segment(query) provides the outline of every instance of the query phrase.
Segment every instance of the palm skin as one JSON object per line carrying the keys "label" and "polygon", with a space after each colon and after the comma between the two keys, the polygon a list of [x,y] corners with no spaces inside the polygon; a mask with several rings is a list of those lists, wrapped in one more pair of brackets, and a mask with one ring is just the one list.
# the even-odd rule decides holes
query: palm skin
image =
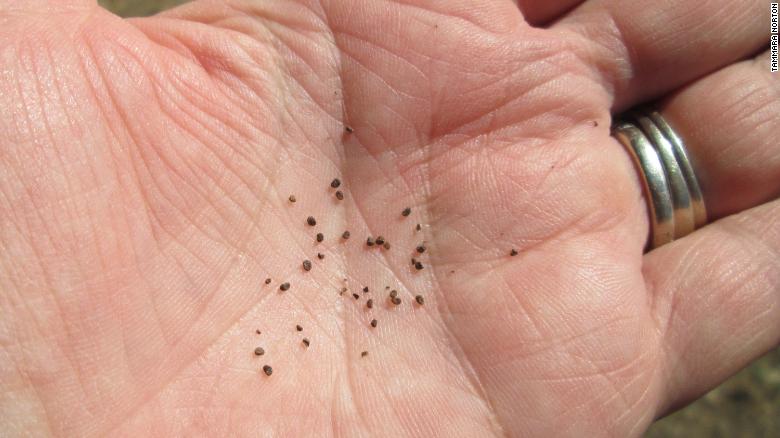
{"label": "palm skin", "polygon": [[[4,391],[15,396],[3,406],[13,430],[78,435],[297,435],[586,436],[638,434],[660,412],[664,377],[663,331],[641,265],[647,230],[646,211],[630,160],[609,134],[611,99],[586,60],[572,54],[580,41],[565,34],[528,27],[510,3],[478,2],[478,6],[449,2],[426,8],[337,1],[322,9],[295,3],[195,4],[154,18],[124,21],[95,9],[59,13],[36,19],[18,19],[3,29],[2,139],[3,381],[25,383]],[[350,296],[365,284],[378,304],[371,311]],[[384,234],[393,246],[386,251],[364,246],[365,236]],[[426,242],[422,272],[408,265],[416,245]],[[337,175],[344,181],[345,201],[336,201],[328,184]],[[403,303],[398,308],[387,302],[385,285],[399,290]],[[270,378],[259,371],[266,362],[275,368]],[[303,259],[315,262],[310,273],[299,268]],[[425,306],[412,305],[416,293],[425,296]],[[278,292],[280,281],[292,282],[288,293]],[[251,353],[258,344],[267,350],[262,358]],[[310,214],[318,219],[314,229],[304,222]],[[414,210],[407,219],[399,214],[406,205]],[[345,229],[354,236],[348,242],[338,238]],[[319,230],[327,237],[320,245],[313,238]],[[299,342],[304,335],[313,342],[307,349]]]}

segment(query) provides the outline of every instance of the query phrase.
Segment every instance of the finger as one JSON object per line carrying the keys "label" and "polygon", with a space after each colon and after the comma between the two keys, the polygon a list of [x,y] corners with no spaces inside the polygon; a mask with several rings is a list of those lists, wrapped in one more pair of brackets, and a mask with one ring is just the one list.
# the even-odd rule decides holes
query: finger
{"label": "finger", "polygon": [[534,26],[540,26],[550,22],[558,18],[576,6],[584,2],[586,0],[514,0],[520,10],[528,23]]}
{"label": "finger", "polygon": [[702,187],[710,219],[726,216],[777,198],[780,194],[780,142],[776,139],[780,128],[780,77],[770,72],[768,51],[754,60],[745,61],[726,68],[691,85],[666,101],[661,110],[665,117],[684,139],[688,150],[695,163],[697,177]]}
{"label": "finger", "polygon": [[[76,11],[91,8],[97,6],[97,0],[27,0],[23,1],[13,0],[0,0],[0,14],[28,13],[35,12],[41,13],[48,12],[61,12]],[[2,23],[4,17],[0,16],[0,23]]]}
{"label": "finger", "polygon": [[714,0],[703,2],[684,0],[635,1],[615,0],[589,0],[555,25],[554,29],[585,38],[578,46],[580,56],[594,66],[595,74],[614,97],[613,109],[619,111],[643,101],[666,93],[702,75],[755,53],[768,41],[769,12],[767,4],[761,0]]}
{"label": "finger", "polygon": [[780,344],[780,199],[716,222],[683,239],[657,249],[645,256],[645,272],[652,298],[654,316],[665,345],[663,367],[668,386],[659,415],[680,406],[708,391],[754,359]]}

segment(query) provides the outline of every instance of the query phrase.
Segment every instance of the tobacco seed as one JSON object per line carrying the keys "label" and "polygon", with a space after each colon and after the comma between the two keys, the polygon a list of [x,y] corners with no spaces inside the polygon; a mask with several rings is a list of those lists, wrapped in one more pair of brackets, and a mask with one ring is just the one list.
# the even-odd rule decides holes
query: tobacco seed
{"label": "tobacco seed", "polygon": [[377,323],[378,323],[376,319],[372,319],[370,323],[371,327],[373,327],[373,328],[377,327]]}
{"label": "tobacco seed", "polygon": [[394,305],[400,305],[402,301],[401,300],[400,298],[396,297],[394,298],[392,298],[391,301]]}
{"label": "tobacco seed", "polygon": [[423,244],[420,245],[416,247],[416,251],[419,253],[424,253],[426,249],[426,248]]}
{"label": "tobacco seed", "polygon": [[352,294],[355,300],[358,300],[360,297],[360,295],[356,293],[354,293]]}
{"label": "tobacco seed", "polygon": [[383,246],[385,250],[389,250],[391,247],[389,242],[385,242]]}
{"label": "tobacco seed", "polygon": [[330,184],[331,187],[334,188],[338,188],[341,184],[341,182],[339,178],[334,178]]}
{"label": "tobacco seed", "polygon": [[417,258],[412,257],[411,259],[411,263],[413,266],[417,264],[418,263],[416,259]]}
{"label": "tobacco seed", "polygon": [[368,351],[362,351],[361,353],[361,357],[366,357],[368,355]]}
{"label": "tobacco seed", "polygon": [[386,291],[387,290],[390,289],[390,286],[385,286]]}
{"label": "tobacco seed", "polygon": [[354,131],[354,130],[351,126],[345,125],[345,131],[348,133],[353,133]]}
{"label": "tobacco seed", "polygon": [[377,245],[383,245],[385,242],[384,237],[380,235],[380,236],[377,237],[375,241]]}
{"label": "tobacco seed", "polygon": [[323,233],[317,233],[316,237],[316,241],[318,242],[322,242],[324,240],[324,236]]}
{"label": "tobacco seed", "polygon": [[409,216],[411,212],[411,208],[409,207],[405,207],[402,212],[402,216]]}
{"label": "tobacco seed", "polygon": [[510,252],[510,256],[514,256],[518,255],[518,251],[516,249],[512,249]]}
{"label": "tobacco seed", "polygon": [[417,261],[414,266],[416,270],[422,270],[424,267],[422,263],[418,261]]}
{"label": "tobacco seed", "polygon": [[290,195],[288,199],[290,201],[288,202],[295,203],[296,201],[296,197],[294,195]]}
{"label": "tobacco seed", "polygon": [[273,371],[272,367],[268,365],[264,365],[262,369],[263,369],[263,371],[267,376],[271,376],[273,372]]}
{"label": "tobacco seed", "polygon": [[325,255],[321,253],[318,253],[317,256],[320,260],[324,259]]}
{"label": "tobacco seed", "polygon": [[423,296],[419,295],[418,294],[415,298],[416,302],[420,305],[422,305],[424,304],[424,300]]}
{"label": "tobacco seed", "polygon": [[421,230],[421,226],[418,222],[418,224],[416,224],[416,231],[420,231]]}
{"label": "tobacco seed", "polygon": [[264,355],[265,352],[263,348],[262,347],[258,347],[254,349],[254,354],[258,356],[260,356]]}
{"label": "tobacco seed", "polygon": [[265,280],[265,284],[270,284],[272,280],[270,279],[272,278],[268,278]]}
{"label": "tobacco seed", "polygon": [[373,308],[373,299],[369,299],[366,303],[366,307],[370,309]]}
{"label": "tobacco seed", "polygon": [[261,334],[261,330],[257,329],[256,332],[256,334],[259,334],[257,335]]}
{"label": "tobacco seed", "polygon": [[296,330],[300,332],[301,331],[303,330],[302,326],[300,325],[296,325]]}
{"label": "tobacco seed", "polygon": [[348,240],[350,236],[350,232],[348,231],[344,231],[343,235],[342,233],[342,238],[346,240],[347,238]]}
{"label": "tobacco seed", "polygon": [[363,289],[364,294],[365,293],[369,292],[369,289],[366,285]]}
{"label": "tobacco seed", "polygon": [[309,216],[306,221],[309,226],[315,226],[316,224],[316,220],[313,216]]}
{"label": "tobacco seed", "polygon": [[342,287],[341,290],[342,294],[343,293],[347,291],[347,287]]}
{"label": "tobacco seed", "polygon": [[290,287],[290,283],[288,282],[284,282],[286,283],[282,283],[279,288],[280,288],[281,291],[287,291]]}
{"label": "tobacco seed", "polygon": [[368,247],[374,246],[374,239],[373,241],[372,237],[368,237],[366,243]]}
{"label": "tobacco seed", "polygon": [[302,262],[302,266],[305,271],[310,271],[312,267],[312,264],[310,260],[305,260]]}
{"label": "tobacco seed", "polygon": [[307,338],[303,338],[302,341],[303,344],[307,347],[309,347],[310,343],[310,342]]}
{"label": "tobacco seed", "polygon": [[392,290],[389,295],[392,298],[396,298],[398,294],[397,290]]}
{"label": "tobacco seed", "polygon": [[344,198],[344,196],[342,192],[340,191],[336,191],[335,193],[335,197],[339,200],[343,200]]}

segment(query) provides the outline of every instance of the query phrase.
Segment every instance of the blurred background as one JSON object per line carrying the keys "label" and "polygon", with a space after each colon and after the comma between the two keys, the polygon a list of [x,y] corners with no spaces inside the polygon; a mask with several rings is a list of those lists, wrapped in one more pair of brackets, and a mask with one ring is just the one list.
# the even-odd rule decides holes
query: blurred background
{"label": "blurred background", "polygon": [[[757,438],[780,437],[780,349],[776,349],[711,392],[695,403],[655,423],[646,434],[645,438],[677,437],[696,438],[724,437]],[[187,0],[98,0],[103,6],[122,16],[146,16],[185,2]]]}

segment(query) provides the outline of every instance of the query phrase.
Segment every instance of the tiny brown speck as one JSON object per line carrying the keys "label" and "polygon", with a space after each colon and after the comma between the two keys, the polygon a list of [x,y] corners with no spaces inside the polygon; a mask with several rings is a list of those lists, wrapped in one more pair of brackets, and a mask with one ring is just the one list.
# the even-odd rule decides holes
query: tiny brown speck
{"label": "tiny brown speck", "polygon": [[391,302],[395,305],[400,305],[401,303],[401,299],[397,297],[393,298],[392,297]]}
{"label": "tiny brown speck", "polygon": [[296,330],[300,332],[301,331],[303,330],[303,327],[300,325],[296,325]]}
{"label": "tiny brown speck", "polygon": [[370,323],[371,327],[377,327],[377,323],[378,323],[376,319],[372,319]]}
{"label": "tiny brown speck", "polygon": [[263,371],[267,376],[271,376],[273,372],[273,371],[272,367],[268,365],[264,365],[263,367]]}
{"label": "tiny brown speck", "polygon": [[341,184],[341,182],[339,178],[334,178],[330,184],[331,187],[334,188],[338,188]]}
{"label": "tiny brown speck", "polygon": [[426,248],[423,244],[420,245],[416,247],[416,251],[419,253],[424,253],[426,249]]}
{"label": "tiny brown speck", "polygon": [[422,270],[424,267],[422,263],[418,261],[417,261],[414,266],[416,270]]}
{"label": "tiny brown speck", "polygon": [[354,293],[352,294],[355,300],[358,300],[360,297],[360,295],[356,293]]}
{"label": "tiny brown speck", "polygon": [[418,224],[416,224],[416,231],[421,231],[421,226],[418,222]]}
{"label": "tiny brown speck", "polygon": [[383,245],[385,242],[384,237],[380,235],[380,236],[377,237],[375,241],[377,245]]}
{"label": "tiny brown speck", "polygon": [[409,216],[411,213],[411,208],[409,207],[405,207],[402,212],[402,216]]}
{"label": "tiny brown speck", "polygon": [[337,191],[335,192],[335,196],[338,200],[342,200],[344,199],[344,195],[343,192],[339,191]]}
{"label": "tiny brown speck", "polygon": [[418,294],[415,298],[416,302],[420,305],[422,305],[424,304],[424,300],[423,296],[419,295]]}
{"label": "tiny brown speck", "polygon": [[257,329],[256,332],[256,334],[259,334],[257,335],[261,334],[261,330]]}
{"label": "tiny brown speck", "polygon": [[321,253],[318,253],[317,255],[318,259],[322,260],[323,258],[324,260],[325,255]]}
{"label": "tiny brown speck", "polygon": [[316,224],[316,220],[313,216],[309,216],[306,221],[309,226],[315,226]]}
{"label": "tiny brown speck", "polygon": [[369,299],[366,303],[366,307],[370,309],[373,308],[373,299]]}
{"label": "tiny brown speck", "polygon": [[518,255],[518,251],[516,249],[512,249],[510,252],[510,256],[514,256]]}
{"label": "tiny brown speck", "polygon": [[318,242],[322,242],[324,240],[324,236],[323,233],[317,233],[316,237],[316,241]]}
{"label": "tiny brown speck", "polygon": [[282,291],[287,291],[290,287],[290,283],[286,282],[284,283],[282,283],[279,288]]}
{"label": "tiny brown speck", "polygon": [[309,347],[310,343],[310,342],[307,338],[303,338],[302,341],[302,343],[305,345],[303,346]]}
{"label": "tiny brown speck", "polygon": [[294,195],[290,195],[288,199],[290,201],[288,202],[295,203],[296,201],[296,197]]}
{"label": "tiny brown speck", "polygon": [[347,287],[342,287],[341,290],[342,294],[343,293],[347,291]]}
{"label": "tiny brown speck", "polygon": [[374,246],[374,241],[372,237],[368,237],[366,243],[368,247]]}
{"label": "tiny brown speck", "polygon": [[270,284],[272,280],[270,279],[272,278],[268,278],[265,280],[265,284]]}
{"label": "tiny brown speck", "polygon": [[398,294],[397,290],[392,290],[389,295],[392,299],[393,298],[397,297]]}
{"label": "tiny brown speck", "polygon": [[598,127],[599,125],[598,121],[594,121],[592,122],[593,126],[594,127]]}
{"label": "tiny brown speck", "polygon": [[361,357],[366,357],[368,355],[368,351],[362,351],[361,353]]}
{"label": "tiny brown speck", "polygon": [[264,355],[265,352],[263,348],[262,347],[258,347],[254,349],[254,354],[258,356],[260,356]]}
{"label": "tiny brown speck", "polygon": [[385,242],[383,246],[385,250],[389,250],[391,247],[391,246],[389,242]]}
{"label": "tiny brown speck", "polygon": [[363,289],[364,294],[365,293],[369,292],[369,289],[366,285]]}
{"label": "tiny brown speck", "polygon": [[350,232],[348,231],[344,231],[343,235],[342,233],[342,238],[346,240],[347,238],[348,240],[350,236]]}
{"label": "tiny brown speck", "polygon": [[312,267],[311,261],[309,260],[304,260],[302,264],[303,269],[306,271],[310,271]]}
{"label": "tiny brown speck", "polygon": [[417,262],[416,258],[412,257],[411,259],[411,263],[413,266],[417,264]]}
{"label": "tiny brown speck", "polygon": [[351,126],[345,125],[345,131],[348,133],[353,133],[354,131],[354,130]]}

